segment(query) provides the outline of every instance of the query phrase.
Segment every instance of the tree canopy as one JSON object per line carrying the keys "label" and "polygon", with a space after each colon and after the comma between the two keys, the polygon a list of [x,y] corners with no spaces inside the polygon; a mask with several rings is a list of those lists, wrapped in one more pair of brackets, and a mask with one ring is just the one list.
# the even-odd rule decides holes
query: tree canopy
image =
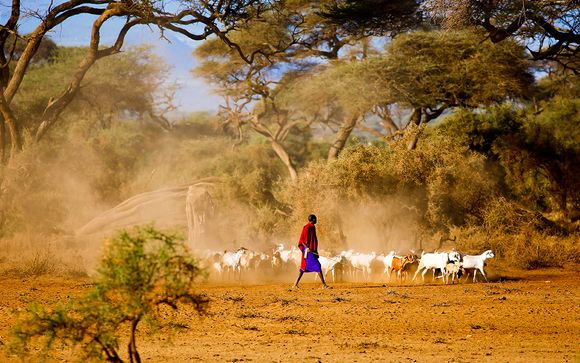
{"label": "tree canopy", "polygon": [[441,22],[444,27],[451,28],[461,28],[467,26],[475,26],[485,30],[492,42],[497,43],[509,38],[518,40],[527,46],[532,58],[536,60],[552,60],[577,73],[580,65],[578,55],[578,47],[580,43],[580,8],[577,0],[553,1],[531,1],[527,0],[513,1],[467,1],[427,0],[424,7],[429,10],[435,21]]}
{"label": "tree canopy", "polygon": [[381,35],[404,32],[422,25],[424,20],[420,8],[420,1],[412,0],[395,1],[391,0],[347,0],[343,1],[337,1],[329,4],[320,11],[320,15],[328,21],[339,26],[349,33],[358,34]]}
{"label": "tree canopy", "polygon": [[[578,56],[578,46],[580,42],[580,8],[577,0],[553,1],[544,1],[522,0],[515,1],[505,0],[500,1],[490,0],[483,1],[475,0],[464,1],[446,0],[401,1],[379,0],[350,1],[345,0],[329,6],[323,14],[333,22],[355,33],[367,32],[378,34],[407,28],[423,18],[423,23],[455,30],[476,27],[484,31],[492,42],[497,43],[509,38],[516,40],[527,46],[531,57],[535,60],[552,60],[577,74],[580,64]],[[392,20],[391,13],[396,15]]]}
{"label": "tree canopy", "polygon": [[[13,0],[10,7],[10,15],[6,22],[0,29],[0,86],[3,90],[0,100],[0,111],[3,121],[0,128],[0,149],[4,150],[8,141],[10,148],[10,161],[22,147],[22,126],[11,106],[12,101],[19,89],[30,65],[39,50],[47,33],[68,19],[82,14],[95,16],[91,32],[91,36],[84,55],[68,79],[67,85],[50,99],[42,113],[42,119],[33,138],[39,140],[56,122],[75,97],[87,72],[98,60],[120,52],[127,34],[133,27],[146,25],[158,27],[161,32],[172,31],[197,41],[203,40],[214,34],[229,46],[237,50],[240,57],[249,63],[253,58],[243,53],[240,47],[228,38],[228,33],[237,28],[238,24],[260,14],[262,9],[270,3],[256,0],[228,1],[197,1],[176,3],[162,0],[158,1],[106,0],[101,1],[87,0],[68,0],[55,5],[51,3],[44,9],[39,9],[35,12],[45,15],[40,17],[40,22],[32,32],[24,36],[17,32],[23,16],[23,5],[20,0]],[[124,24],[118,31],[114,44],[104,46],[101,42],[101,30],[104,24],[117,18],[126,20]],[[24,39],[25,46],[21,41],[9,42],[10,39]]]}

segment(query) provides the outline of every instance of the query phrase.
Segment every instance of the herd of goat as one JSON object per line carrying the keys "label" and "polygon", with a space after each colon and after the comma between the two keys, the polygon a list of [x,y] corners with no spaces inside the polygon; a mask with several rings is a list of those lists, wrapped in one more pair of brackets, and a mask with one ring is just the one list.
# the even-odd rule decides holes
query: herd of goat
{"label": "herd of goat", "polygon": [[[331,257],[326,257],[323,252],[319,256],[323,274],[334,282],[347,281],[368,281],[377,277],[390,280],[394,277],[401,282],[410,278],[414,281],[420,272],[424,283],[426,273],[431,269],[433,282],[441,278],[446,285],[451,278],[451,283],[459,282],[464,275],[466,279],[472,274],[474,283],[479,272],[487,282],[487,277],[484,269],[486,260],[494,257],[493,251],[488,250],[479,255],[465,255],[455,251],[426,253],[422,252],[419,257],[414,251],[399,256],[394,250],[387,254],[363,253],[348,250]],[[297,271],[301,260],[301,251],[294,246],[286,248],[281,244],[275,247],[271,253],[252,251],[243,247],[233,251],[218,252],[207,250],[201,250],[195,251],[203,266],[209,270],[212,277],[217,280],[241,280],[245,274],[263,274],[267,276],[284,275],[293,270]]]}

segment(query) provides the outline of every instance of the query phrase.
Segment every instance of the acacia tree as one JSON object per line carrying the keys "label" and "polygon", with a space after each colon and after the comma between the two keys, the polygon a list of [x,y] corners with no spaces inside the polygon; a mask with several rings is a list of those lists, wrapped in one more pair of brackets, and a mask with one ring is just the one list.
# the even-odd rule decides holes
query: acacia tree
{"label": "acacia tree", "polygon": [[[330,69],[331,79],[338,73],[343,74],[341,88],[352,90],[350,103],[366,109],[379,105],[399,105],[412,109],[407,125],[414,126],[425,124],[436,118],[446,110],[455,107],[476,108],[480,106],[503,102],[507,99],[522,97],[533,82],[533,77],[529,72],[523,48],[513,42],[505,42],[498,44],[487,42],[481,43],[481,38],[478,34],[469,32],[418,32],[399,36],[393,40],[384,54],[358,62],[342,65],[336,69]],[[409,148],[414,148],[419,134],[409,144]]]}
{"label": "acacia tree", "polygon": [[[163,129],[170,129],[172,125],[163,116],[165,109],[171,105],[159,104],[167,99],[160,97],[171,92],[171,86],[167,88],[164,83],[167,73],[167,68],[163,61],[151,53],[150,49],[146,47],[130,48],[115,56],[106,58],[95,64],[87,73],[77,95],[67,108],[67,114],[79,118],[92,118],[98,121],[94,128],[109,128],[114,118],[139,116],[139,120],[149,121],[158,125]],[[86,49],[79,47],[57,47],[46,61],[31,65],[13,101],[12,108],[16,116],[20,121],[20,126],[24,132],[32,133],[38,126],[42,119],[44,109],[49,99],[67,84],[66,78],[70,71],[84,55]],[[61,120],[66,120],[67,116],[63,113]]]}
{"label": "acacia tree", "polygon": [[224,102],[220,107],[220,118],[222,129],[232,129],[237,138],[236,146],[244,141],[244,129],[248,126],[255,132],[267,138],[272,148],[286,167],[292,180],[297,178],[295,166],[283,144],[291,131],[300,125],[306,126],[308,121],[293,117],[282,109],[277,101],[277,96],[285,82],[280,76],[274,78],[273,74],[280,65],[286,63],[287,53],[296,48],[298,29],[303,20],[289,18],[285,8],[275,8],[258,21],[250,23],[231,36],[244,52],[253,55],[253,63],[247,63],[240,59],[237,52],[232,50],[216,39],[206,41],[193,53],[203,62],[194,72],[209,80],[217,88],[217,92],[223,97]]}
{"label": "acacia tree", "polygon": [[580,60],[578,52],[578,47],[580,43],[580,7],[577,0],[550,1],[526,0],[487,0],[483,1],[479,0],[456,1],[452,0],[428,0],[423,2],[423,7],[432,17],[435,21],[450,29],[458,29],[470,26],[476,26],[485,31],[492,42],[497,43],[510,38],[514,38],[526,44],[531,55],[534,60],[554,60],[577,75],[580,69]]}
{"label": "acacia tree", "polygon": [[391,33],[391,35],[410,30],[418,26],[424,21],[423,16],[420,11],[420,1],[414,0],[400,0],[396,1],[388,0],[345,0],[341,1],[336,1],[324,7],[320,14],[324,18],[330,22],[339,26],[346,32],[353,34],[383,35]]}
{"label": "acacia tree", "polygon": [[353,40],[340,37],[336,29],[321,28],[320,19],[308,1],[299,1],[290,4],[282,2],[270,8],[269,12],[232,34],[232,38],[240,47],[243,53],[251,54],[254,58],[250,65],[239,58],[238,54],[217,41],[207,41],[196,50],[195,54],[202,62],[195,72],[206,78],[217,87],[219,92],[224,98],[220,113],[223,127],[235,130],[239,143],[243,141],[243,131],[247,125],[255,132],[267,138],[275,152],[286,167],[292,181],[297,179],[296,167],[284,143],[290,134],[299,130],[307,130],[311,124],[325,118],[319,113],[308,117],[292,108],[292,103],[285,100],[285,93],[290,86],[313,68],[316,58],[332,59],[338,57],[338,51]]}
{"label": "acacia tree", "polygon": [[[510,38],[515,39],[527,45],[533,60],[554,60],[577,74],[580,64],[578,53],[578,46],[580,42],[580,8],[577,0],[548,1],[530,0],[416,0],[393,1],[389,0],[343,0],[325,10],[325,17],[355,33],[384,33],[388,28],[385,24],[391,25],[413,18],[413,14],[417,13],[434,25],[456,30],[475,27],[485,31],[492,42],[497,43]],[[395,19],[390,19],[388,10],[397,9],[402,10]]]}
{"label": "acacia tree", "polygon": [[580,217],[580,173],[576,166],[580,160],[580,131],[578,127],[580,122],[580,102],[576,96],[569,97],[567,92],[565,97],[558,95],[551,99],[542,102],[540,110],[534,105],[524,108],[515,108],[509,105],[487,109],[485,113],[474,110],[462,110],[444,121],[438,128],[461,144],[468,145],[470,149],[484,155],[502,179],[501,185],[506,189],[506,194],[515,198],[519,204],[542,213],[556,211],[573,221]]}
{"label": "acacia tree", "polygon": [[577,166],[580,159],[580,132],[578,127],[580,123],[580,100],[574,99],[556,98],[548,103],[540,114],[529,116],[519,133],[505,136],[497,143],[502,163],[508,171],[508,176],[524,198],[538,196],[545,197],[554,210],[558,210],[573,221],[580,217],[580,173]]}
{"label": "acacia tree", "polygon": [[[310,94],[308,101],[300,103],[297,90],[306,86],[313,74],[319,71],[321,63],[334,62],[343,57],[365,58],[373,51],[369,41],[370,33],[354,33],[329,17],[329,11],[339,5],[342,1],[330,0],[314,3],[302,0],[290,2],[279,2],[277,6],[271,7],[269,13],[251,23],[236,36],[236,42],[245,52],[256,56],[252,64],[246,64],[237,59],[237,54],[216,43],[207,42],[196,51],[196,56],[202,60],[202,64],[196,71],[218,87],[218,92],[226,99],[221,108],[224,126],[232,128],[238,134],[238,142],[242,141],[242,131],[246,125],[270,141],[274,150],[286,166],[292,179],[296,180],[296,169],[284,144],[286,137],[294,131],[307,129],[314,123],[324,123],[329,126],[338,125],[334,140],[328,154],[329,160],[335,159],[344,146],[348,137],[361,115],[346,108],[341,108],[323,90]],[[390,12],[391,19],[404,12],[408,16],[391,27],[400,29],[402,24],[417,23],[409,19],[416,8],[407,4],[403,10],[399,7],[375,9],[372,14],[378,14],[381,9]]]}
{"label": "acacia tree", "polygon": [[[229,46],[237,50],[241,59],[250,63],[253,59],[242,53],[240,48],[228,38],[228,33],[237,28],[240,21],[248,19],[259,14],[268,2],[255,0],[234,0],[190,1],[175,3],[165,0],[150,1],[138,0],[69,0],[54,6],[53,2],[44,10],[35,12],[40,21],[38,25],[30,34],[23,36],[18,33],[18,26],[22,19],[23,7],[20,0],[12,0],[10,17],[0,29],[0,105],[2,124],[6,126],[10,147],[10,160],[22,147],[20,122],[15,115],[11,105],[13,99],[18,91],[32,60],[39,49],[46,34],[72,17],[83,15],[94,15],[90,41],[84,57],[77,66],[64,90],[50,99],[44,108],[42,120],[33,136],[39,141],[56,122],[63,111],[75,97],[88,70],[100,59],[120,52],[126,35],[134,26],[145,25],[158,27],[162,32],[166,30],[177,32],[194,40],[202,40],[214,34]],[[125,23],[118,31],[115,42],[111,45],[103,46],[100,38],[103,25],[117,18],[125,19]],[[10,43],[11,39],[22,38],[26,44],[15,59],[17,41]],[[3,133],[0,138],[5,139]]]}

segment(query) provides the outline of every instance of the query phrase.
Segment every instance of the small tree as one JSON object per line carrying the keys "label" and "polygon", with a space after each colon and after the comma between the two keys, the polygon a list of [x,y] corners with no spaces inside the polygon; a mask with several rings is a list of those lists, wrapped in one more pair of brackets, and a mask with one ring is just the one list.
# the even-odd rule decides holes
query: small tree
{"label": "small tree", "polygon": [[56,340],[75,346],[80,346],[85,354],[84,358],[104,359],[111,362],[124,362],[119,353],[120,333],[126,326],[129,330],[128,355],[130,362],[141,362],[136,343],[136,335],[138,324],[142,321],[146,321],[153,326],[160,325],[162,317],[159,308],[164,305],[176,309],[180,303],[192,305],[199,313],[204,313],[208,300],[204,297],[191,291],[196,279],[204,274],[187,250],[184,243],[174,235],[164,234],[149,226],[131,233],[122,231],[109,242],[99,268],[94,288],[85,296],[58,306],[52,310],[36,305],[27,308],[22,319],[13,328],[14,343],[12,347],[14,352],[21,356],[26,354],[31,343],[38,337],[46,353],[50,352]]}

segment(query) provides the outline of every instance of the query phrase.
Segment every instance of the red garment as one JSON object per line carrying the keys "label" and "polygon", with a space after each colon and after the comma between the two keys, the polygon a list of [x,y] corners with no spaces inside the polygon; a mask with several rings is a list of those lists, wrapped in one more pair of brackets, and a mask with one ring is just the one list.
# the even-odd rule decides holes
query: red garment
{"label": "red garment", "polygon": [[304,254],[304,248],[308,247],[310,251],[316,254],[318,253],[318,240],[316,234],[316,229],[314,224],[308,222],[303,228],[298,244],[298,246],[302,252],[301,267],[302,271],[306,269],[306,260]]}

